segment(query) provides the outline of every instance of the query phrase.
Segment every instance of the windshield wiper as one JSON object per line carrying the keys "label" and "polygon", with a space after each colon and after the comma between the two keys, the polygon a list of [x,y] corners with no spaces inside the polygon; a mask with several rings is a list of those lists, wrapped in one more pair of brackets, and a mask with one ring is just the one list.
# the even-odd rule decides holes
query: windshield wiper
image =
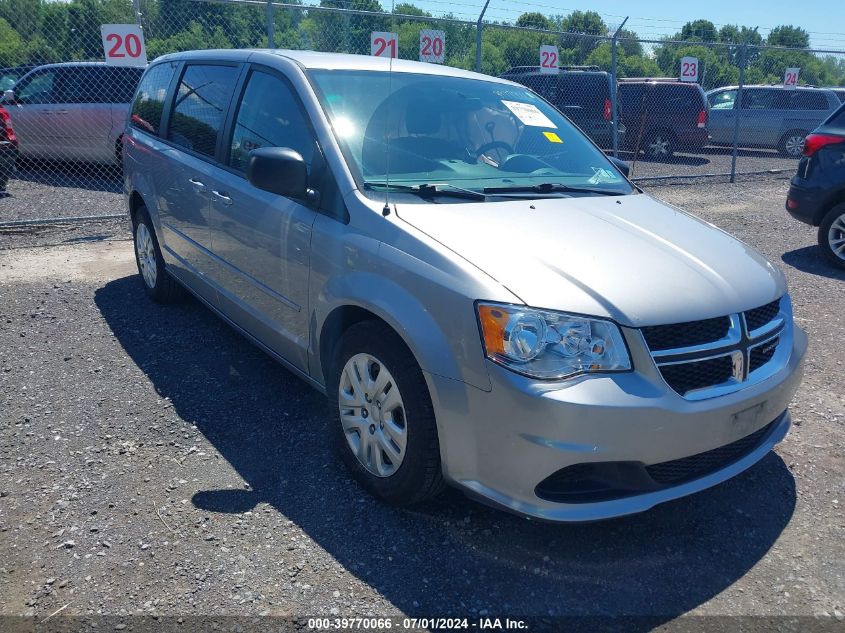
{"label": "windshield wiper", "polygon": [[[457,198],[477,200],[486,200],[486,195],[482,192],[465,189],[446,183],[436,184],[425,183],[417,185],[406,185],[394,183],[388,183],[385,181],[366,181],[363,188],[379,191],[394,191],[419,195],[420,197],[447,196]],[[441,187],[449,187],[445,190]]]}
{"label": "windshield wiper", "polygon": [[483,189],[483,193],[494,195],[501,193],[537,193],[542,194],[561,193],[586,193],[602,195],[624,195],[623,192],[605,189],[575,186],[572,186],[560,183],[541,183],[534,185],[522,185],[499,187],[487,187]]}

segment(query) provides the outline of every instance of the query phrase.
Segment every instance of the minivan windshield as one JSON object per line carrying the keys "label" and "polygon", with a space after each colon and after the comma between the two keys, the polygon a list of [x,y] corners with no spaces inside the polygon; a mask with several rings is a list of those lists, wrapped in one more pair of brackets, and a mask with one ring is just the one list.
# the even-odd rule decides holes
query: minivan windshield
{"label": "minivan windshield", "polygon": [[[397,190],[458,191],[495,195],[499,190],[510,195],[523,191],[546,195],[576,192],[580,195],[633,193],[633,188],[605,156],[572,123],[539,96],[524,87],[470,78],[408,73],[354,70],[311,70],[309,75],[355,178],[364,189],[383,190],[387,183]],[[464,195],[467,200],[485,199],[483,195]]]}

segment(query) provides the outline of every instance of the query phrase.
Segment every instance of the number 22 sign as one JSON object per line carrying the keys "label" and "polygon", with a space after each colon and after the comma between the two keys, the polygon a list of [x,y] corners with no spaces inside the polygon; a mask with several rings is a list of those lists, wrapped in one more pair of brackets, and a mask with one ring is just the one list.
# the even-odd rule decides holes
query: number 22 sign
{"label": "number 22 sign", "polygon": [[540,73],[555,74],[559,73],[559,58],[558,47],[554,45],[540,45]]}
{"label": "number 22 sign", "polygon": [[689,56],[681,58],[681,67],[680,80],[683,82],[698,82],[698,67],[699,65],[697,57],[687,57]]}
{"label": "number 22 sign", "polygon": [[396,58],[398,50],[398,34],[390,32],[371,32],[371,55],[374,56]]}
{"label": "number 22 sign", "polygon": [[101,26],[101,33],[106,63],[115,66],[138,66],[142,67],[147,65],[147,58],[142,28],[136,24],[107,24]]}

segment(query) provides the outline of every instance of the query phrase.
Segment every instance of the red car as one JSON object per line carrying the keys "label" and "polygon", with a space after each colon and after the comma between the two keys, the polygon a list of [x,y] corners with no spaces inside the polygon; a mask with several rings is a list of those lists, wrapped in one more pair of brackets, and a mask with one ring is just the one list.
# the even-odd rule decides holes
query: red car
{"label": "red car", "polygon": [[12,127],[10,115],[4,107],[0,105],[0,191],[5,191],[9,179],[14,172],[18,153],[18,140]]}

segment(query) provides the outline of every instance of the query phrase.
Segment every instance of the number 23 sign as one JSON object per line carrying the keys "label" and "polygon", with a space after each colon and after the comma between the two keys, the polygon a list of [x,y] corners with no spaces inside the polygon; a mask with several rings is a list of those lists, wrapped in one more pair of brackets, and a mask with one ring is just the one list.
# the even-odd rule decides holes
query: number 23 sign
{"label": "number 23 sign", "polygon": [[683,82],[698,82],[698,67],[699,65],[697,57],[690,57],[686,56],[681,59],[681,69],[680,80]]}
{"label": "number 23 sign", "polygon": [[121,66],[147,66],[147,58],[143,34],[140,26],[135,24],[109,24],[101,26],[101,31],[106,63],[110,65]]}

